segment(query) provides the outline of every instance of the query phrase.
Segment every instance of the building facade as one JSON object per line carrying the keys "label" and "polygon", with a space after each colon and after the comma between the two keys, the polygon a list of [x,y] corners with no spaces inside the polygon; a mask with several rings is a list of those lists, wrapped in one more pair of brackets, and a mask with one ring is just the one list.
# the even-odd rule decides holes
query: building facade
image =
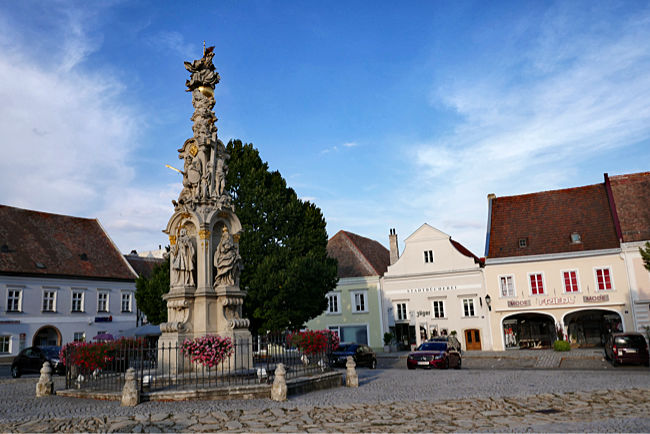
{"label": "building facade", "polygon": [[382,280],[384,322],[386,329],[395,335],[400,348],[404,349],[417,345],[433,336],[455,334],[465,350],[488,350],[492,348],[481,260],[449,236],[427,224],[423,225],[405,240],[404,253],[399,257],[396,233],[392,230],[390,235],[391,257],[394,262],[389,267]]}
{"label": "building facade", "polygon": [[135,278],[136,274],[105,232],[97,220],[45,213],[0,205],[0,357],[14,357],[22,348],[38,345],[62,345],[71,341],[88,341],[98,334],[107,333],[116,336],[122,331],[136,326]]}
{"label": "building facade", "polygon": [[339,280],[335,290],[327,294],[327,311],[306,323],[307,328],[313,330],[328,329],[334,331],[342,342],[354,342],[368,345],[376,351],[383,351],[383,345],[380,279],[389,264],[389,251],[378,242],[347,231],[340,231],[328,241],[327,252],[330,257],[337,259]]}
{"label": "building facade", "polygon": [[602,184],[506,197],[487,196],[489,205],[485,268],[486,289],[490,300],[492,334],[495,350],[515,348],[548,348],[558,338],[566,338],[575,346],[601,346],[607,333],[634,329],[626,264],[621,249],[613,216],[614,204],[606,185]]}

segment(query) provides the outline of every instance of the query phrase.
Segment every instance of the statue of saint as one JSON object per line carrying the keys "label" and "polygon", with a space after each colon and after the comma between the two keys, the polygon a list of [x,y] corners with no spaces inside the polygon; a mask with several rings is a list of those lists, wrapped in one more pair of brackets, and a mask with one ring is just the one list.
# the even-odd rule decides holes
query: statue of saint
{"label": "statue of saint", "polygon": [[214,285],[215,287],[223,285],[230,286],[234,286],[239,284],[239,278],[241,270],[241,257],[228,230],[224,227],[222,231],[221,239],[214,255],[214,264],[217,269]]}
{"label": "statue of saint", "polygon": [[172,285],[185,285],[194,286],[194,280],[193,276],[194,266],[194,259],[195,249],[190,238],[187,234],[187,230],[185,228],[181,228],[179,237],[171,250],[171,264],[173,273],[171,277]]}

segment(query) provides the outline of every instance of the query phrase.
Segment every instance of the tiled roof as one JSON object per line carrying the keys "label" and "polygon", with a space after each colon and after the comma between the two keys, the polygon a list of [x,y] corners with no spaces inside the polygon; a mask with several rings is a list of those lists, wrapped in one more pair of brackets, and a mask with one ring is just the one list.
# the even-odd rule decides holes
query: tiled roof
{"label": "tiled roof", "polygon": [[0,205],[0,273],[9,274],[50,276],[118,280],[133,280],[136,276],[127,262],[105,232],[97,220],[35,211]]}
{"label": "tiled roof", "polygon": [[650,172],[613,176],[609,177],[609,179],[620,224],[622,236],[624,242],[642,241],[650,240]]}
{"label": "tiled roof", "polygon": [[468,257],[473,258],[475,263],[480,265],[481,266],[485,265],[484,264],[484,258],[482,259],[473,254],[470,250],[465,247],[460,243],[450,238],[450,241],[453,246],[462,254]]}
{"label": "tiled roof", "polygon": [[165,259],[160,258],[148,257],[143,257],[136,254],[129,254],[124,256],[137,274],[147,278],[151,277],[154,267],[157,265],[165,263]]}
{"label": "tiled roof", "polygon": [[390,254],[388,250],[378,242],[358,235],[353,233],[341,230],[328,241],[327,250],[329,256],[338,260],[338,278],[373,276],[382,276],[385,272],[390,262]]}
{"label": "tiled roof", "polygon": [[[487,258],[492,258],[534,255],[606,249],[620,247],[604,183],[581,187],[496,198],[492,198]],[[572,233],[578,233],[582,242],[573,243],[571,237]],[[519,247],[520,239],[525,239],[526,247]]]}

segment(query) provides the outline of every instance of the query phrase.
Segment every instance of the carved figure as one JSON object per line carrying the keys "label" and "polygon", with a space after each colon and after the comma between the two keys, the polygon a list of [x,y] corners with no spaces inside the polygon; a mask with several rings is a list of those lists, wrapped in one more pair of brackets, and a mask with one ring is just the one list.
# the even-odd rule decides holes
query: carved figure
{"label": "carved figure", "polygon": [[224,226],[222,233],[221,239],[214,255],[214,264],[217,269],[214,286],[227,285],[234,286],[239,284],[239,278],[241,270],[241,257],[228,230]]}
{"label": "carved figure", "polygon": [[171,260],[172,275],[170,279],[173,285],[185,285],[194,286],[194,279],[193,275],[194,267],[194,261],[195,249],[190,238],[187,234],[187,230],[181,227],[180,234],[171,250],[172,255]]}
{"label": "carved figure", "polygon": [[210,47],[206,49],[202,58],[191,62],[184,62],[185,67],[191,74],[191,78],[185,82],[189,92],[201,86],[213,86],[218,83],[220,78],[213,64],[212,60],[214,56],[214,47]]}

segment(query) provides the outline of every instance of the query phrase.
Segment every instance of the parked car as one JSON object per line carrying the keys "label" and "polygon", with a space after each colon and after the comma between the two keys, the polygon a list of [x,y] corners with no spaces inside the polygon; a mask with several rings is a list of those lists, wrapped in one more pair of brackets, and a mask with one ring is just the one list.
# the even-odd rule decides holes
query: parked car
{"label": "parked car", "polygon": [[26,373],[39,373],[45,361],[49,362],[52,368],[52,372],[61,375],[65,375],[65,367],[59,357],[61,347],[55,346],[44,346],[42,347],[30,347],[26,348],[19,353],[14,360],[11,366],[11,371],[12,377],[17,378]]}
{"label": "parked car", "polygon": [[454,343],[447,341],[436,340],[423,343],[407,356],[407,369],[426,368],[441,368],[448,369],[450,366],[460,370],[462,364],[462,357],[459,348]]}
{"label": "parked car", "polygon": [[377,365],[376,353],[368,346],[364,344],[350,343],[340,343],[336,350],[332,352],[331,359],[331,364],[334,366],[345,366],[347,361],[347,356],[352,356],[357,366],[366,366],[371,369],[375,369]]}
{"label": "parked car", "polygon": [[452,335],[448,335],[450,336],[437,336],[432,338],[427,342],[448,342],[450,347],[462,353],[462,349],[460,341],[454,336]]}
{"label": "parked car", "polygon": [[647,342],[642,334],[634,332],[628,332],[626,333],[613,333],[606,340],[604,349],[606,358],[615,366],[628,363],[633,364],[643,364],[650,367],[650,362]]}

